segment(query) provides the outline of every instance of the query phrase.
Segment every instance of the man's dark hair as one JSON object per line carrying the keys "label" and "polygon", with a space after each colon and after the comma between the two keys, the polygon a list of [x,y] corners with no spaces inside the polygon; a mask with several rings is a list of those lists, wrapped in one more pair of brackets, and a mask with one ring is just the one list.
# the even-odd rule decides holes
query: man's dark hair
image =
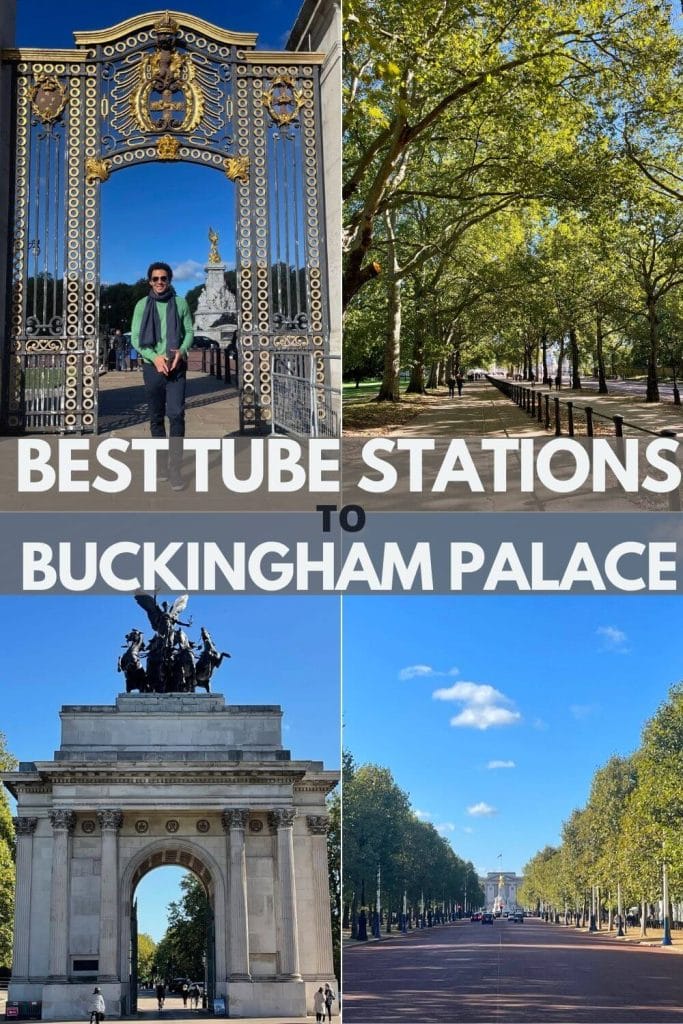
{"label": "man's dark hair", "polygon": [[164,262],[154,262],[148,267],[147,280],[151,280],[153,271],[160,269],[166,272],[168,276],[169,284],[173,277],[173,272],[170,266]]}

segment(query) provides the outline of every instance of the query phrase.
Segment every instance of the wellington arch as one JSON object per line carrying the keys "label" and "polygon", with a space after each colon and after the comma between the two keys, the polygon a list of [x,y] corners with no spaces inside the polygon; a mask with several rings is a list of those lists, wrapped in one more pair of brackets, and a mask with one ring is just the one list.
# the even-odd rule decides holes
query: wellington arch
{"label": "wellington arch", "polygon": [[339,301],[335,285],[340,231],[329,231],[330,213],[339,211],[334,156],[339,147],[338,110],[328,96],[336,91],[338,46],[334,41],[324,52],[300,50],[304,39],[310,47],[312,18],[318,10],[338,12],[337,0],[326,0],[320,5],[304,4],[287,51],[259,51],[255,34],[233,32],[179,11],[153,11],[97,31],[74,31],[74,49],[46,50],[12,47],[7,13],[0,13],[0,116],[9,129],[0,144],[0,232],[9,242],[0,254],[0,279],[9,286],[0,290],[0,433],[88,434],[97,432],[100,265],[100,200],[110,178],[140,164],[184,162],[199,165],[224,178],[226,189],[234,189],[240,430],[251,435],[281,428],[304,434],[337,433]]}
{"label": "wellington arch", "polygon": [[82,1019],[94,982],[100,986],[111,1018],[135,1014],[137,1002],[135,895],[137,884],[149,871],[164,865],[177,865],[198,876],[211,907],[207,929],[207,974],[210,998],[224,998],[228,1017],[305,1017],[316,989],[327,981],[335,988],[328,879],[326,798],[338,779],[318,761],[293,760],[281,741],[281,707],[274,705],[229,705],[220,693],[119,693],[114,705],[78,705],[61,707],[61,744],[53,759],[27,762],[1,777],[17,801],[17,875],[14,952],[9,1000],[41,1002],[43,1019]]}

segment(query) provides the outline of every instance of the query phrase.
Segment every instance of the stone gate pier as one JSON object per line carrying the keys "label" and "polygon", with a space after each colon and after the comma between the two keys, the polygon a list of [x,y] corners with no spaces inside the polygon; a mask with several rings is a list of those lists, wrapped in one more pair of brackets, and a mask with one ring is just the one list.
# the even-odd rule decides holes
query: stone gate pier
{"label": "stone gate pier", "polygon": [[327,981],[337,991],[333,971],[326,840],[327,821],[325,798],[336,784],[337,774],[315,761],[295,761],[282,745],[280,706],[229,706],[222,695],[198,693],[132,693],[119,695],[114,705],[64,706],[61,711],[61,743],[52,760],[20,763],[19,770],[1,775],[17,802],[17,885],[13,969],[9,992],[10,1000],[41,1000],[43,1019],[87,1019],[86,1005],[94,983],[100,985],[110,1018],[135,1012],[136,999],[134,899],[137,884],[144,875],[160,865],[178,865],[197,875],[205,887],[212,913],[207,938],[209,996],[225,997],[228,1016],[303,1016],[312,1006],[314,989]]}

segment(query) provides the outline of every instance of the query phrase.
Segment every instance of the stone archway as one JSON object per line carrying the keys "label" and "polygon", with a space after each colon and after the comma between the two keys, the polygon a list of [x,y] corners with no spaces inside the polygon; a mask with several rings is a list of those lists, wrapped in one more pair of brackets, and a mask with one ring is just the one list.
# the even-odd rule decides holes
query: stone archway
{"label": "stone archway", "polygon": [[[243,432],[261,433],[290,412],[305,434],[329,418],[325,389],[328,383],[329,327],[324,218],[320,70],[323,53],[257,51],[255,34],[230,32],[187,13],[152,12],[96,32],[75,32],[75,50],[2,50],[1,57],[11,68],[16,105],[10,152],[15,167],[9,257],[12,292],[0,362],[0,428],[3,432],[92,433],[97,430],[97,380],[99,313],[99,196],[111,175],[141,162],[184,161],[213,167],[236,184],[237,341],[239,356],[240,421]],[[294,386],[304,366],[310,388]],[[286,390],[285,399],[276,401],[275,385]]]}
{"label": "stone archway", "polygon": [[62,741],[53,761],[28,762],[2,777],[17,801],[17,880],[13,968],[9,999],[42,1001],[42,1019],[67,1020],[87,1019],[87,1003],[94,981],[101,987],[110,1019],[130,1009],[129,955],[132,899],[137,881],[155,866],[173,861],[200,875],[213,900],[215,924],[215,989],[233,1016],[304,1017],[317,987],[326,980],[334,986],[326,839],[327,821],[325,798],[338,779],[319,762],[294,760],[282,744],[279,706],[229,706],[220,694],[187,694],[120,694],[113,705],[66,706],[61,709]]}
{"label": "stone archway", "polygon": [[[207,955],[214,959],[208,966],[208,976],[211,982],[208,992],[209,1000],[215,995],[225,996],[224,984],[216,988],[215,979],[225,979],[227,972],[226,947],[226,915],[227,911],[226,883],[220,866],[209,852],[202,847],[201,841],[169,839],[150,840],[149,844],[132,857],[127,865],[120,869],[119,886],[119,922],[118,933],[121,938],[119,976],[123,981],[122,1002],[130,1013],[135,1007],[137,993],[125,988],[125,979],[135,977],[131,957],[131,940],[133,932],[133,904],[138,883],[150,872],[160,867],[171,866],[181,867],[197,876],[204,886],[212,913],[213,931],[211,941],[207,941]],[[225,908],[226,912],[217,912],[220,908]]]}

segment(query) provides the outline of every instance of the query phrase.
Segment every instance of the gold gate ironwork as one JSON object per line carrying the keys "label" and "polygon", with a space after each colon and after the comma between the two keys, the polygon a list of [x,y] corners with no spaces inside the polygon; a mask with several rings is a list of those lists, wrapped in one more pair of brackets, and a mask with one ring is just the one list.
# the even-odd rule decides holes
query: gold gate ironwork
{"label": "gold gate ironwork", "polygon": [[211,168],[233,182],[236,192],[237,341],[239,352],[240,421],[243,432],[266,432],[272,423],[272,357],[277,352],[305,352],[311,355],[320,396],[320,415],[325,416],[324,385],[329,336],[322,174],[319,53],[257,51],[255,35],[226,31],[190,14],[157,12],[134,17],[102,31],[75,33],[75,50],[4,50],[0,56],[11,65],[16,113],[13,128],[14,174],[9,257],[11,285],[5,356],[2,363],[0,413],[3,432],[96,433],[99,313],[100,193],[113,173],[146,161],[186,161]]}

